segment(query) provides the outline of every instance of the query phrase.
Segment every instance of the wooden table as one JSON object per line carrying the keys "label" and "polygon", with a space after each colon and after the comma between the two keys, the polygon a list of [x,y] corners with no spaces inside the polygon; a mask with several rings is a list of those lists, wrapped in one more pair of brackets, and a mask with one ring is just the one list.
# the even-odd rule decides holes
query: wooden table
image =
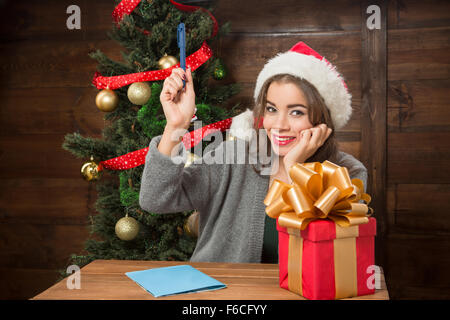
{"label": "wooden table", "polygon": [[[67,277],[33,298],[35,300],[71,300],[75,299],[92,300],[204,300],[304,300],[305,298],[279,287],[278,276],[278,264],[209,263],[201,262],[147,261],[119,260],[96,260],[81,269],[81,284],[80,289],[67,289]],[[124,272],[143,270],[153,268],[171,266],[181,264],[188,264],[192,266],[227,285],[227,288],[218,290],[184,294],[155,298],[126,276]],[[357,297],[351,299],[368,300],[389,300],[383,273],[381,279],[381,290],[376,290],[375,294]]]}

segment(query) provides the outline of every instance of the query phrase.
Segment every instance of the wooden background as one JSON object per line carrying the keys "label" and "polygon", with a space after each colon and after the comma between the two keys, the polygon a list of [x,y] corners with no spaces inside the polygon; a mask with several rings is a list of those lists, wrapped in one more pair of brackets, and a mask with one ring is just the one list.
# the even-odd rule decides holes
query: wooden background
{"label": "wooden background", "polygon": [[[229,75],[225,81],[242,83],[243,91],[229,103],[239,100],[250,107],[255,79],[265,60],[302,40],[331,61],[345,77],[353,98],[354,113],[348,125],[337,133],[342,149],[363,160],[371,173],[370,190],[375,202],[379,233],[376,246],[376,262],[384,268],[389,293],[392,299],[419,298],[450,298],[450,218],[450,111],[449,105],[450,71],[450,3],[446,1],[385,1],[357,2],[348,0],[318,1],[218,0],[214,14],[220,23],[231,21],[233,32],[213,48],[228,67]],[[103,115],[95,106],[96,89],[90,85],[97,63],[88,57],[89,52],[100,49],[116,60],[120,60],[121,47],[107,38],[106,32],[111,29],[112,0],[90,1],[84,0],[4,1],[0,2],[0,64],[0,280],[0,299],[24,299],[32,297],[54,284],[58,277],[57,270],[65,266],[71,254],[82,252],[84,240],[88,237],[89,215],[95,214],[93,207],[96,197],[94,186],[83,181],[79,173],[83,161],[60,148],[65,134],[77,131],[84,135],[99,137],[104,124]],[[369,4],[379,4],[382,9],[383,30],[367,31],[365,10]],[[76,3],[81,9],[81,30],[67,30],[66,25],[66,7]]]}

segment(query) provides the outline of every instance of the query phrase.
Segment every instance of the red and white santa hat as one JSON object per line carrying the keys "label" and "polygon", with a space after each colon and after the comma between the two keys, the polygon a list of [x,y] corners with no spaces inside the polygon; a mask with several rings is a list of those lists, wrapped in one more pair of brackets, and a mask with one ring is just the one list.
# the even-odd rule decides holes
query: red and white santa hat
{"label": "red and white santa hat", "polygon": [[254,93],[254,99],[256,101],[262,87],[266,80],[275,75],[282,74],[289,74],[306,80],[316,88],[324,100],[329,110],[335,129],[341,129],[348,121],[352,113],[351,100],[351,95],[348,91],[347,87],[341,74],[339,74],[335,67],[311,48],[302,42],[298,42],[288,51],[277,55],[266,63],[257,78]]}

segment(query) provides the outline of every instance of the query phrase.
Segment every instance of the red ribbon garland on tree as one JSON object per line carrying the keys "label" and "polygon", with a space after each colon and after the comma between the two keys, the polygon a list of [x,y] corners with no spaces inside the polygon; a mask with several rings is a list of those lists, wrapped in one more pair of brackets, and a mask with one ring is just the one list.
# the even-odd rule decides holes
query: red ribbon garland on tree
{"label": "red ribbon garland on tree", "polygon": [[[141,82],[162,80],[170,76],[172,69],[181,67],[179,62],[178,64],[166,69],[136,73],[125,75],[107,77],[101,76],[100,72],[95,73],[92,83],[99,89],[109,89],[113,90],[135,82]],[[200,49],[186,58],[186,65],[190,67],[192,71],[194,71],[210,58],[213,53],[205,41]]]}
{"label": "red ribbon garland on tree", "polygon": [[[104,77],[98,72],[94,75],[93,84],[99,89],[116,89],[131,83],[149,81],[162,80],[170,75],[173,68],[179,67],[179,64],[167,69],[143,72],[126,75],[109,77]],[[121,156],[100,162],[98,166],[98,172],[104,169],[117,170],[127,170],[144,164],[146,155],[148,152],[149,147],[147,147]],[[199,143],[205,136],[217,131],[223,131],[230,127],[233,118],[229,118],[224,120],[202,127],[184,135],[182,141],[186,149],[190,149]],[[212,56],[212,52],[205,40],[199,50],[186,58],[186,65],[191,67],[193,71],[195,70]],[[117,5],[112,14],[113,18],[117,25],[122,19],[124,15],[129,14],[137,7],[141,0],[123,0]],[[218,31],[218,23],[214,16],[206,9],[199,7],[180,4],[172,0],[169,1],[180,10],[188,12],[192,12],[200,9],[201,10],[207,12],[210,16],[214,23],[212,37],[216,35]]]}
{"label": "red ribbon garland on tree", "polygon": [[[99,89],[109,89],[113,90],[135,82],[141,82],[162,80],[170,76],[172,69],[177,68],[181,65],[178,62],[178,64],[166,69],[160,70],[149,71],[124,75],[108,77],[104,77],[98,72],[95,73],[92,83]],[[186,66],[191,68],[192,71],[194,71],[212,56],[212,51],[205,41],[202,45],[200,49],[186,58]],[[128,15],[137,7],[141,0],[122,0],[115,8],[112,14],[113,18],[117,25],[122,20],[124,15]],[[213,22],[213,31],[211,37],[215,36],[218,31],[218,23],[214,16],[207,10],[201,7],[180,4],[172,0],[169,1],[179,10],[187,12],[192,12],[197,10],[201,10],[209,14]]]}
{"label": "red ribbon garland on tree", "polygon": [[[122,20],[124,15],[130,14],[139,4],[142,0],[123,0],[117,5],[112,14],[114,21],[118,24]],[[169,1],[178,9],[182,11],[189,12],[193,12],[199,9],[209,14],[214,23],[213,30],[211,37],[213,37],[217,34],[218,30],[218,25],[217,21],[213,15],[207,10],[201,7],[197,6],[193,6],[181,4],[171,0]]]}
{"label": "red ribbon garland on tree", "polygon": [[[112,170],[125,170],[129,169],[145,164],[145,158],[148,151],[149,147],[147,147],[142,149],[114,158],[105,161],[101,161],[98,166],[98,171],[104,170],[104,168]],[[199,143],[205,136],[217,131],[223,131],[229,128],[232,122],[232,118],[227,118],[229,119],[222,120],[187,133],[183,137],[182,142],[187,150],[193,147]]]}

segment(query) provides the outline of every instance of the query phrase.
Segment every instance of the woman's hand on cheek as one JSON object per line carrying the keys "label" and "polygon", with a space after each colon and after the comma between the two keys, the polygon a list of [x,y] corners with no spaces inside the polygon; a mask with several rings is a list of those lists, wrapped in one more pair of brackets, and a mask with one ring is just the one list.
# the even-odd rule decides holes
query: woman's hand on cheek
{"label": "woman's hand on cheek", "polygon": [[299,141],[285,156],[283,160],[286,171],[288,173],[291,166],[298,162],[303,163],[309,158],[316,153],[317,150],[323,145],[330,135],[333,129],[328,128],[325,124],[321,124],[312,128],[303,130],[299,134]]}

